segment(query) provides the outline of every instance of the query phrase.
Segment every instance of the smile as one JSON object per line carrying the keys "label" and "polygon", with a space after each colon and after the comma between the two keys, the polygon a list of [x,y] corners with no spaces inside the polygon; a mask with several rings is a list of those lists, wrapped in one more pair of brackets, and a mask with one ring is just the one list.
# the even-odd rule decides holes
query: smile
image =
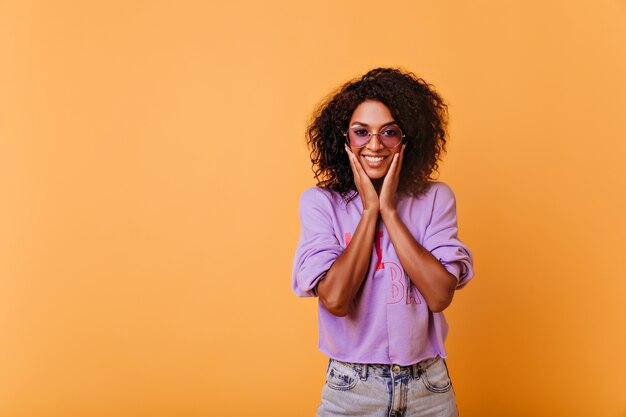
{"label": "smile", "polygon": [[367,161],[374,162],[378,162],[383,160],[387,157],[385,156],[376,157],[374,156],[369,156],[363,155],[363,159],[364,157]]}

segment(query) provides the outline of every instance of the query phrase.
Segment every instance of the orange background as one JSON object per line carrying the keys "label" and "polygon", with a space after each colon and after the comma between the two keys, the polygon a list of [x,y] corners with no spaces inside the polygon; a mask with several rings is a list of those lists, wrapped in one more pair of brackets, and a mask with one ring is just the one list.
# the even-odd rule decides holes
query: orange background
{"label": "orange background", "polygon": [[626,416],[626,317],[624,260],[626,171],[622,168],[626,147],[626,2],[619,0],[501,2],[496,0],[424,2],[332,1],[188,2],[184,1],[0,1],[0,416],[306,416],[316,412],[327,360],[317,349],[316,299],[299,299],[290,291],[291,265],[299,230],[298,199],[304,189],[314,184],[303,134],[308,117],[318,101],[338,85],[376,66],[402,66],[432,82],[450,105],[450,143],[440,175],[456,192],[461,236],[475,254],[476,278],[447,309],[449,363],[462,416]]}

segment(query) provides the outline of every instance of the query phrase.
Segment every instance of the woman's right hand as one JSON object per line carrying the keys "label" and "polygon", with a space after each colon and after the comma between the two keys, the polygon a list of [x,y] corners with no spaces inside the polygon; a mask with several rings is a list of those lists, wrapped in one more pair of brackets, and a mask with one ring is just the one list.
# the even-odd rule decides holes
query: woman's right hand
{"label": "woman's right hand", "polygon": [[364,210],[371,210],[377,212],[379,211],[379,197],[371,180],[367,175],[357,158],[346,144],[345,148],[348,155],[353,174],[355,185],[362,201]]}

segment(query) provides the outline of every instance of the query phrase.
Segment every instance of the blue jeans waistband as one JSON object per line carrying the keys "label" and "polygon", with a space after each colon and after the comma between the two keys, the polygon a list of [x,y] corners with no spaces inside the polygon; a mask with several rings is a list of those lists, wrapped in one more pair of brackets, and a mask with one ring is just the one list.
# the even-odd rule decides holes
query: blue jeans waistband
{"label": "blue jeans waistband", "polygon": [[410,375],[418,379],[422,373],[436,362],[444,359],[439,356],[438,357],[426,359],[414,364],[406,366],[391,364],[366,364],[345,362],[330,358],[329,361],[329,367],[332,362],[338,363],[353,369],[361,376],[361,379],[366,379],[368,374],[373,374],[385,377],[390,377],[392,374],[397,377],[406,376]]}

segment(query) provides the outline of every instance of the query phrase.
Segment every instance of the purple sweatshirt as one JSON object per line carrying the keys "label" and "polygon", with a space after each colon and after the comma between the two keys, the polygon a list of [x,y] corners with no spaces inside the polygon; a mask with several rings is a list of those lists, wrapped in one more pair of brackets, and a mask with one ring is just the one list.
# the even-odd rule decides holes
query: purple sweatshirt
{"label": "purple sweatshirt", "polygon": [[[448,328],[443,313],[434,313],[429,310],[422,295],[411,282],[401,264],[383,222],[379,216],[368,272],[346,317],[333,316],[319,301],[319,349],[329,357],[346,362],[408,365],[436,356],[447,357],[444,344]],[[363,207],[359,195],[346,205],[338,193],[318,187],[313,187],[304,191],[300,200],[301,231],[293,265],[292,281],[294,292],[299,296],[316,296],[316,286],[349,243],[361,218]],[[417,241],[434,255],[458,280],[457,289],[462,287],[473,277],[473,261],[471,253],[458,238],[455,197],[449,186],[441,182],[432,182],[428,190],[421,197],[401,196],[396,206],[399,216]]]}

